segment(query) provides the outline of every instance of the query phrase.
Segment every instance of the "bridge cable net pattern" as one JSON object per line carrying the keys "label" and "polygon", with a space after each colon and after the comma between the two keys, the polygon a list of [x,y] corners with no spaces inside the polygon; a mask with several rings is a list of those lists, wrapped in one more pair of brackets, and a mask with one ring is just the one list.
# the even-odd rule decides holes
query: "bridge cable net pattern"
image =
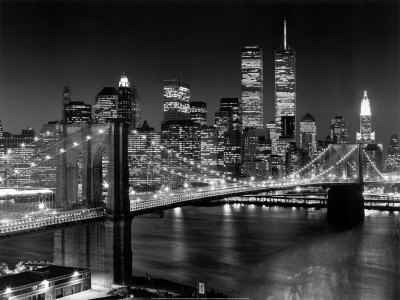
{"label": "bridge cable net pattern", "polygon": [[[102,217],[106,216],[104,207],[95,207],[91,208],[86,205],[79,208],[59,208],[56,204],[56,196],[53,189],[49,188],[13,187],[3,186],[0,190],[0,236],[10,234],[20,231],[27,231],[48,226]],[[79,146],[103,134],[108,130],[101,130],[97,133],[92,135],[87,135],[84,139],[79,141],[76,137],[83,130],[81,129],[74,133],[42,150],[38,151],[31,157],[31,161],[28,167],[20,172],[16,167],[12,173],[1,178],[1,182],[4,184],[11,178],[27,173],[31,174],[44,163],[51,161]],[[59,146],[66,141],[71,141],[71,146],[64,149]],[[27,146],[20,144],[21,148]],[[35,143],[41,140],[36,139]],[[39,155],[44,153],[46,155]],[[52,155],[46,154],[51,153]]]}

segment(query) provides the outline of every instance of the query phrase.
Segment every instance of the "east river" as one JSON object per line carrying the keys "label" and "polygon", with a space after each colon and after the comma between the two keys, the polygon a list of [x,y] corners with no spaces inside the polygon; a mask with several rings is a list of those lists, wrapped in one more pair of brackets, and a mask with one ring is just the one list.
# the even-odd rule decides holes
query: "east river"
{"label": "east river", "polygon": [[[223,205],[178,208],[167,211],[162,219],[135,218],[132,223],[132,237],[133,271],[134,275],[145,276],[145,271],[153,277],[168,279],[180,283],[195,285],[197,281],[205,282],[206,288],[219,290],[230,296],[256,299],[305,299],[400,299],[400,214],[367,210],[364,224],[358,228],[344,231],[333,228],[326,220],[326,210],[320,210],[268,207],[252,205],[227,204]],[[21,260],[36,260],[53,261],[53,237],[51,232],[38,234],[0,241],[0,262],[5,262],[12,266]]]}

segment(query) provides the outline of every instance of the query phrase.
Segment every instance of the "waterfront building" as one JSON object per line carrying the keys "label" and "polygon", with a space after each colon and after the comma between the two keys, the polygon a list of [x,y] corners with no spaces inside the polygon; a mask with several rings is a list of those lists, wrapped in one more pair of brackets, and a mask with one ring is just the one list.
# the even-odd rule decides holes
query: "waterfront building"
{"label": "waterfront building", "polygon": [[177,120],[190,120],[190,85],[184,82],[179,79],[174,79],[172,80],[164,80],[164,121]]}
{"label": "waterfront building", "polygon": [[161,178],[160,170],[161,166],[161,152],[160,148],[161,144],[161,136],[159,132],[155,132],[154,128],[150,127],[146,119],[141,127],[131,131],[128,137],[128,152],[129,178],[130,186],[134,188],[142,186],[155,186],[160,182]]}
{"label": "waterfront building", "polygon": [[96,95],[95,102],[95,110],[94,119],[96,123],[106,123],[106,120],[109,119],[117,118],[118,116],[117,112],[118,92],[114,87],[105,87]]}
{"label": "waterfront building", "polygon": [[363,143],[365,147],[367,144],[374,144],[375,142],[375,132],[372,131],[372,117],[370,105],[370,102],[367,95],[367,91],[364,91],[364,96],[361,102],[360,121],[360,132],[357,132],[357,142],[362,143]]}
{"label": "waterfront building", "polygon": [[308,153],[308,149],[302,149],[297,147],[295,142],[291,142],[286,152],[285,162],[286,172],[287,175],[291,175],[299,170],[301,166],[305,165],[305,161],[306,162],[308,157],[309,157]]}
{"label": "waterfront building", "polygon": [[91,123],[92,117],[91,111],[93,107],[89,104],[85,104],[84,102],[78,101],[72,101],[65,105],[65,123],[68,124],[87,124]]}
{"label": "waterfront building", "polygon": [[242,129],[247,127],[261,129],[263,128],[263,57],[261,48],[258,46],[247,46],[242,49],[241,58],[241,107]]}
{"label": "waterfront building", "polygon": [[346,119],[342,116],[337,116],[333,119],[331,119],[330,130],[330,138],[332,139],[332,143],[337,144],[344,144],[348,143],[347,124]]}
{"label": "waterfront building", "polygon": [[284,21],[284,32],[283,47],[275,51],[275,113],[276,133],[276,137],[281,141],[277,143],[277,154],[284,156],[287,148],[291,142],[296,142],[296,72],[295,51],[288,46],[286,35],[286,18]]}
{"label": "waterfront building", "polygon": [[315,119],[311,114],[307,113],[302,118],[300,122],[300,148],[304,150],[308,150],[309,156],[312,156],[316,151],[316,121]]}
{"label": "waterfront building", "polygon": [[32,158],[36,151],[37,145],[33,143],[35,138],[35,131],[30,127],[26,129],[23,129],[20,135],[12,134],[4,134],[4,138],[0,138],[1,151],[4,155],[3,167],[1,171],[1,177],[6,179],[2,183],[6,186],[34,186],[35,184],[32,177],[33,171],[31,168]]}
{"label": "waterfront building", "polygon": [[400,170],[400,152],[398,139],[398,135],[396,134],[392,134],[390,140],[390,142],[385,161],[385,167],[386,171],[396,171]]}
{"label": "waterfront building", "polygon": [[51,300],[61,298],[88,290],[91,288],[91,273],[89,270],[80,268],[50,265],[47,266],[31,268],[30,270],[0,277],[0,299],[27,300]]}
{"label": "waterfront building", "polygon": [[279,155],[271,155],[270,172],[271,175],[269,176],[273,179],[278,179],[282,178],[285,174],[286,173],[285,162],[285,158]]}
{"label": "waterfront building", "polygon": [[205,102],[199,101],[191,101],[190,104],[190,119],[199,124],[202,126],[207,124],[207,105]]}
{"label": "waterfront building", "polygon": [[62,119],[65,123],[66,118],[65,113],[65,106],[71,102],[72,100],[72,93],[71,89],[67,86],[65,86],[62,95]]}

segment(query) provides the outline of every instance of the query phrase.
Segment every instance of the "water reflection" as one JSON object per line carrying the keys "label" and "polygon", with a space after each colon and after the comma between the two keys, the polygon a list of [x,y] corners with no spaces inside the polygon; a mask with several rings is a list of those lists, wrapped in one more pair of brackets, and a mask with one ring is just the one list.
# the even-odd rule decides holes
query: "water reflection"
{"label": "water reflection", "polygon": [[[168,211],[163,219],[144,219],[135,218],[132,222],[132,236],[125,226],[114,227],[110,224],[85,226],[80,229],[66,230],[53,245],[53,232],[5,240],[0,242],[0,261],[13,265],[22,260],[53,260],[53,246],[56,248],[54,259],[61,261],[67,251],[78,260],[83,258],[77,255],[93,244],[105,245],[107,241],[100,238],[114,235],[122,239],[117,243],[124,246],[130,243],[124,239],[131,237],[134,275],[142,276],[147,272],[154,276],[195,285],[199,278],[206,281],[207,287],[222,290],[230,296],[258,299],[400,299],[399,285],[400,225],[398,214],[367,211],[364,225],[349,231],[338,231],[326,222],[326,210],[313,210],[257,206],[252,207],[235,204],[207,207],[188,207]],[[101,266],[101,259],[129,255],[129,247],[123,247],[114,254],[105,248],[97,247],[97,253],[86,253],[87,264]],[[118,260],[106,264],[107,268],[116,270],[117,263],[121,266],[123,262]],[[100,239],[88,238],[87,233],[95,229]]]}

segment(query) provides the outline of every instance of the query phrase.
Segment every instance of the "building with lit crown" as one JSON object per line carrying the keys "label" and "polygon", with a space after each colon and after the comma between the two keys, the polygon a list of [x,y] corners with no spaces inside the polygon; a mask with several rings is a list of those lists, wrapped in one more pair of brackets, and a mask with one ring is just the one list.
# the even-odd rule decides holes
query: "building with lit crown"
{"label": "building with lit crown", "polygon": [[276,137],[282,141],[277,142],[277,154],[284,156],[285,152],[291,142],[296,142],[296,70],[295,51],[287,45],[286,32],[286,18],[284,21],[284,34],[283,47],[275,51],[275,113],[276,133]]}
{"label": "building with lit crown", "polygon": [[134,85],[131,85],[125,72],[123,72],[119,81],[118,94],[117,112],[118,118],[126,122],[131,124],[131,129],[135,128],[140,127],[141,122],[140,101],[138,92]]}
{"label": "building with lit crown", "polygon": [[368,144],[374,144],[375,142],[375,132],[372,131],[372,117],[370,105],[370,102],[367,95],[367,91],[364,91],[364,96],[361,102],[360,123],[360,132],[357,132],[357,142],[364,144],[365,146]]}
{"label": "building with lit crown", "polygon": [[247,46],[242,49],[241,58],[241,113],[242,129],[247,127],[261,129],[263,128],[263,57],[261,48],[258,46]]}
{"label": "building with lit crown", "polygon": [[173,80],[165,80],[164,83],[164,121],[175,120],[190,120],[190,85],[178,79]]}

